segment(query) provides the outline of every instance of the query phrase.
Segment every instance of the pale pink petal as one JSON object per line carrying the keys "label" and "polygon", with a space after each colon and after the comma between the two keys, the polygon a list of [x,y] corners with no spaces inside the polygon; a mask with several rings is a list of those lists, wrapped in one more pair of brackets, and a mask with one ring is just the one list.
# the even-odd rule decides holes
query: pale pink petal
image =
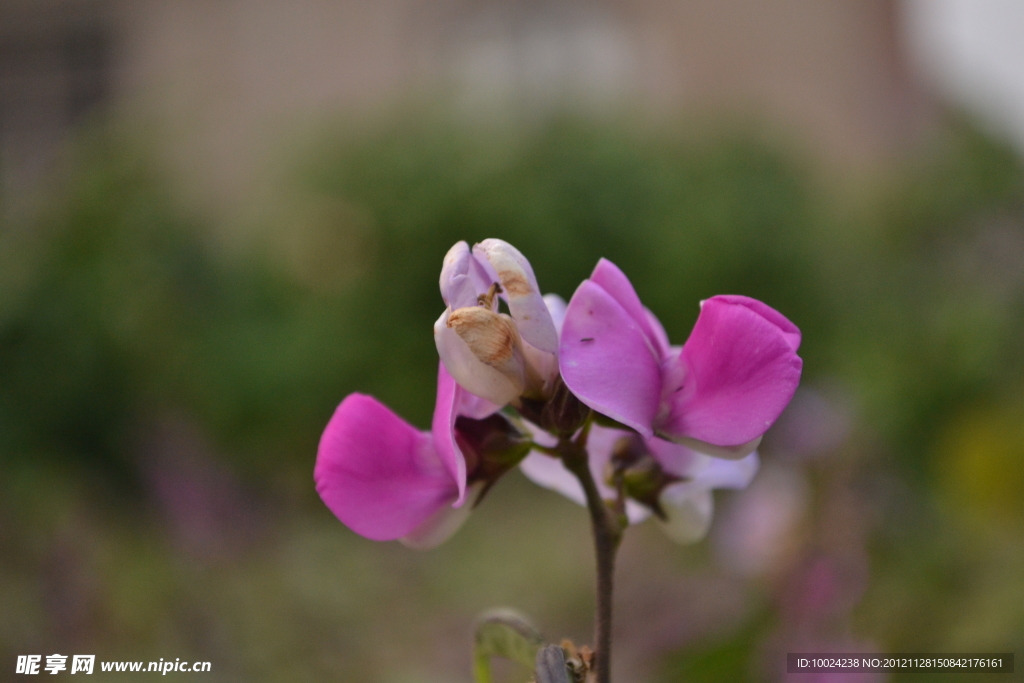
{"label": "pale pink petal", "polygon": [[792,398],[800,379],[802,362],[792,347],[792,336],[745,301],[736,302],[727,297],[715,297],[704,302],[697,323],[677,360],[683,384],[665,397],[670,410],[658,423],[659,432],[675,440],[686,437],[717,446],[742,446],[757,439],[769,428]]}
{"label": "pale pink petal", "polygon": [[576,291],[568,307],[564,324],[559,354],[560,369],[566,385],[584,404],[648,437],[653,435],[652,422],[658,410],[661,387],[659,364],[641,327],[604,288],[586,279]]}
{"label": "pale pink petal", "polygon": [[325,504],[341,521],[358,534],[374,540],[393,540],[407,535],[428,519],[440,508],[451,505],[459,496],[459,487],[435,452],[429,434],[418,431],[372,397],[360,394],[351,394],[339,405],[321,437],[314,474],[317,490]]}
{"label": "pale pink petal", "polygon": [[473,253],[480,262],[488,264],[503,288],[503,296],[508,303],[509,313],[514,320],[523,339],[541,351],[556,353],[558,348],[558,335],[550,314],[541,294],[534,273],[528,261],[515,247],[499,239],[487,239],[473,247]]}
{"label": "pale pink petal", "polygon": [[545,304],[550,314],[557,333],[561,334],[567,307],[565,300],[557,294],[546,294],[543,298]]}
{"label": "pale pink petal", "polygon": [[482,420],[496,412],[502,407],[485,399],[475,395],[460,387],[459,397],[459,401],[456,414],[478,420]]}
{"label": "pale pink petal", "polygon": [[478,296],[486,292],[492,282],[484,270],[476,261],[465,241],[460,241],[451,248],[444,258],[440,279],[440,287],[443,300],[453,310],[463,307],[478,305]]}

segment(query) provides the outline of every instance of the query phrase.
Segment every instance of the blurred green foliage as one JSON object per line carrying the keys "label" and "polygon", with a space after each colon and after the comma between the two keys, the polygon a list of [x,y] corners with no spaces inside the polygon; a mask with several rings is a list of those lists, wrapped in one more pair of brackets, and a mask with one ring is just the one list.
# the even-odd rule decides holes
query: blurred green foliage
{"label": "blurred green foliage", "polygon": [[[458,619],[492,592],[567,614],[558,627],[579,628],[574,606],[586,606],[587,592],[566,585],[590,574],[585,539],[563,549],[563,569],[516,556],[536,594],[500,591],[501,556],[474,523],[423,569],[410,569],[401,549],[381,548],[351,536],[318,505],[310,479],[317,438],[335,405],[352,390],[374,394],[416,425],[426,425],[432,408],[437,359],[430,328],[443,307],[436,287],[441,257],[455,241],[502,237],[528,255],[543,289],[568,298],[601,256],[617,262],[678,344],[686,339],[702,297],[739,292],[764,300],[802,327],[806,382],[837,380],[852,391],[859,416],[853,441],[867,445],[871,467],[908,485],[909,511],[873,545],[876,578],[857,626],[886,646],[953,646],[955,629],[917,621],[922,613],[948,625],[954,614],[921,607],[942,594],[948,605],[990,595],[968,577],[962,586],[948,577],[996,572],[999,560],[952,532],[937,540],[932,531],[960,509],[1001,526],[995,545],[1016,534],[1011,566],[1020,568],[1024,447],[1019,428],[1024,386],[1024,176],[1018,156],[964,126],[954,127],[927,150],[855,193],[839,193],[815,168],[754,137],[718,135],[705,141],[564,119],[539,128],[498,133],[465,126],[407,123],[365,137],[336,135],[309,154],[279,220],[260,239],[227,246],[212,239],[212,225],[180,205],[145,154],[107,133],[83,142],[65,188],[33,225],[0,225],[0,590],[21,595],[15,613],[60,648],[61,616],[47,606],[45,568],[62,546],[93,580],[92,637],[145,647],[115,634],[142,628],[153,642],[202,653],[249,680],[293,680],[275,656],[317,677],[337,672],[339,655],[352,667],[337,680],[427,680],[389,667],[388,618],[356,594],[407,598],[412,621],[454,600]],[[147,433],[168,414],[183,415],[209,443],[217,465],[254,492],[270,521],[240,558],[202,571],[174,565],[181,549],[170,543],[147,460]],[[749,629],[684,661],[690,680],[723,680],[744,669],[735,659],[753,647]],[[559,542],[544,512],[566,510],[554,501],[506,529],[512,548]],[[977,617],[1000,639],[1024,631],[1020,610]],[[69,542],[60,530],[81,514],[93,520],[83,542]],[[507,496],[488,500],[492,522],[517,505]],[[9,628],[0,637],[19,653],[34,640]],[[197,619],[218,636],[208,643],[189,642]],[[999,579],[1001,591],[1022,592],[1020,574]],[[295,648],[289,655],[260,647],[271,638]],[[399,590],[387,573],[418,578]],[[547,501],[513,481],[509,490]],[[928,575],[928,558],[942,558],[936,574]],[[909,622],[922,632],[900,639]],[[409,647],[405,656],[425,656],[423,647]]]}

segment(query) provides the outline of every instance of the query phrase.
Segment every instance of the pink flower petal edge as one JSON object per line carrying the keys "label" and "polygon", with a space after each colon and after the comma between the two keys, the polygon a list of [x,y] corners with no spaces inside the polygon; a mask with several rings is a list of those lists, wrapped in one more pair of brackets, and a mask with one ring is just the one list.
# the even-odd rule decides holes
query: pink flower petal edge
{"label": "pink flower petal edge", "polygon": [[641,325],[618,300],[594,281],[586,280],[579,286],[568,306],[563,326],[559,357],[560,372],[567,387],[585,404],[648,437],[653,435],[652,423],[658,411],[661,385],[659,362]]}
{"label": "pink flower petal edge", "polygon": [[677,358],[682,384],[666,396],[670,411],[659,430],[672,437],[686,437],[718,446],[739,446],[758,438],[775,422],[796,391],[802,371],[802,361],[796,353],[794,345],[799,343],[799,331],[780,314],[761,303],[745,297],[716,296],[704,302],[692,333]]}
{"label": "pink flower petal edge", "polygon": [[323,501],[335,516],[355,532],[373,540],[395,540],[410,534],[442,507],[453,503],[459,496],[459,486],[439,457],[429,433],[418,431],[373,397],[361,394],[350,394],[337,408],[321,438],[314,473],[316,488]]}

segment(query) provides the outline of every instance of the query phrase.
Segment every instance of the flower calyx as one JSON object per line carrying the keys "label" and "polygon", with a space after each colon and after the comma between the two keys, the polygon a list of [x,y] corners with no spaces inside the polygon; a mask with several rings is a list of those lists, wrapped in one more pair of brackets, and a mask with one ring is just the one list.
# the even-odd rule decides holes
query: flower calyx
{"label": "flower calyx", "polygon": [[463,416],[457,418],[455,424],[455,438],[467,462],[467,485],[482,484],[482,490],[472,503],[474,507],[480,503],[487,492],[500,477],[520,463],[529,452],[532,446],[532,441],[529,435],[525,434],[503,414],[495,413],[483,419],[474,419]]}
{"label": "flower calyx", "polygon": [[628,497],[646,506],[662,521],[666,521],[668,517],[660,501],[662,493],[669,485],[684,481],[684,478],[668,473],[646,447],[642,438],[638,435],[631,435],[622,438],[616,443],[606,467],[605,477],[607,482]]}
{"label": "flower calyx", "polygon": [[545,400],[539,400],[527,398],[522,399],[519,411],[521,415],[546,431],[560,438],[568,438],[577,433],[591,414],[591,409],[580,401],[568,388],[559,375],[555,380],[551,396]]}

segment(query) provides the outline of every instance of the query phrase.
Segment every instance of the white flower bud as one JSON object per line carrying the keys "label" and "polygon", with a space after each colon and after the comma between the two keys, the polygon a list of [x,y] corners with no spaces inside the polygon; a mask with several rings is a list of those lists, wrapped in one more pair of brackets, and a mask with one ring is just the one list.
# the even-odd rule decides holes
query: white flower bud
{"label": "white flower bud", "polygon": [[497,370],[522,389],[526,386],[525,366],[520,339],[515,323],[509,316],[496,313],[482,306],[471,306],[454,310],[448,318],[447,326],[453,329],[466,344],[478,360]]}
{"label": "white flower bud", "polygon": [[434,325],[435,342],[442,362],[458,384],[471,393],[501,406],[513,402],[522,394],[526,384],[525,369],[519,337],[511,320],[484,307],[474,306],[451,311],[447,309]]}

